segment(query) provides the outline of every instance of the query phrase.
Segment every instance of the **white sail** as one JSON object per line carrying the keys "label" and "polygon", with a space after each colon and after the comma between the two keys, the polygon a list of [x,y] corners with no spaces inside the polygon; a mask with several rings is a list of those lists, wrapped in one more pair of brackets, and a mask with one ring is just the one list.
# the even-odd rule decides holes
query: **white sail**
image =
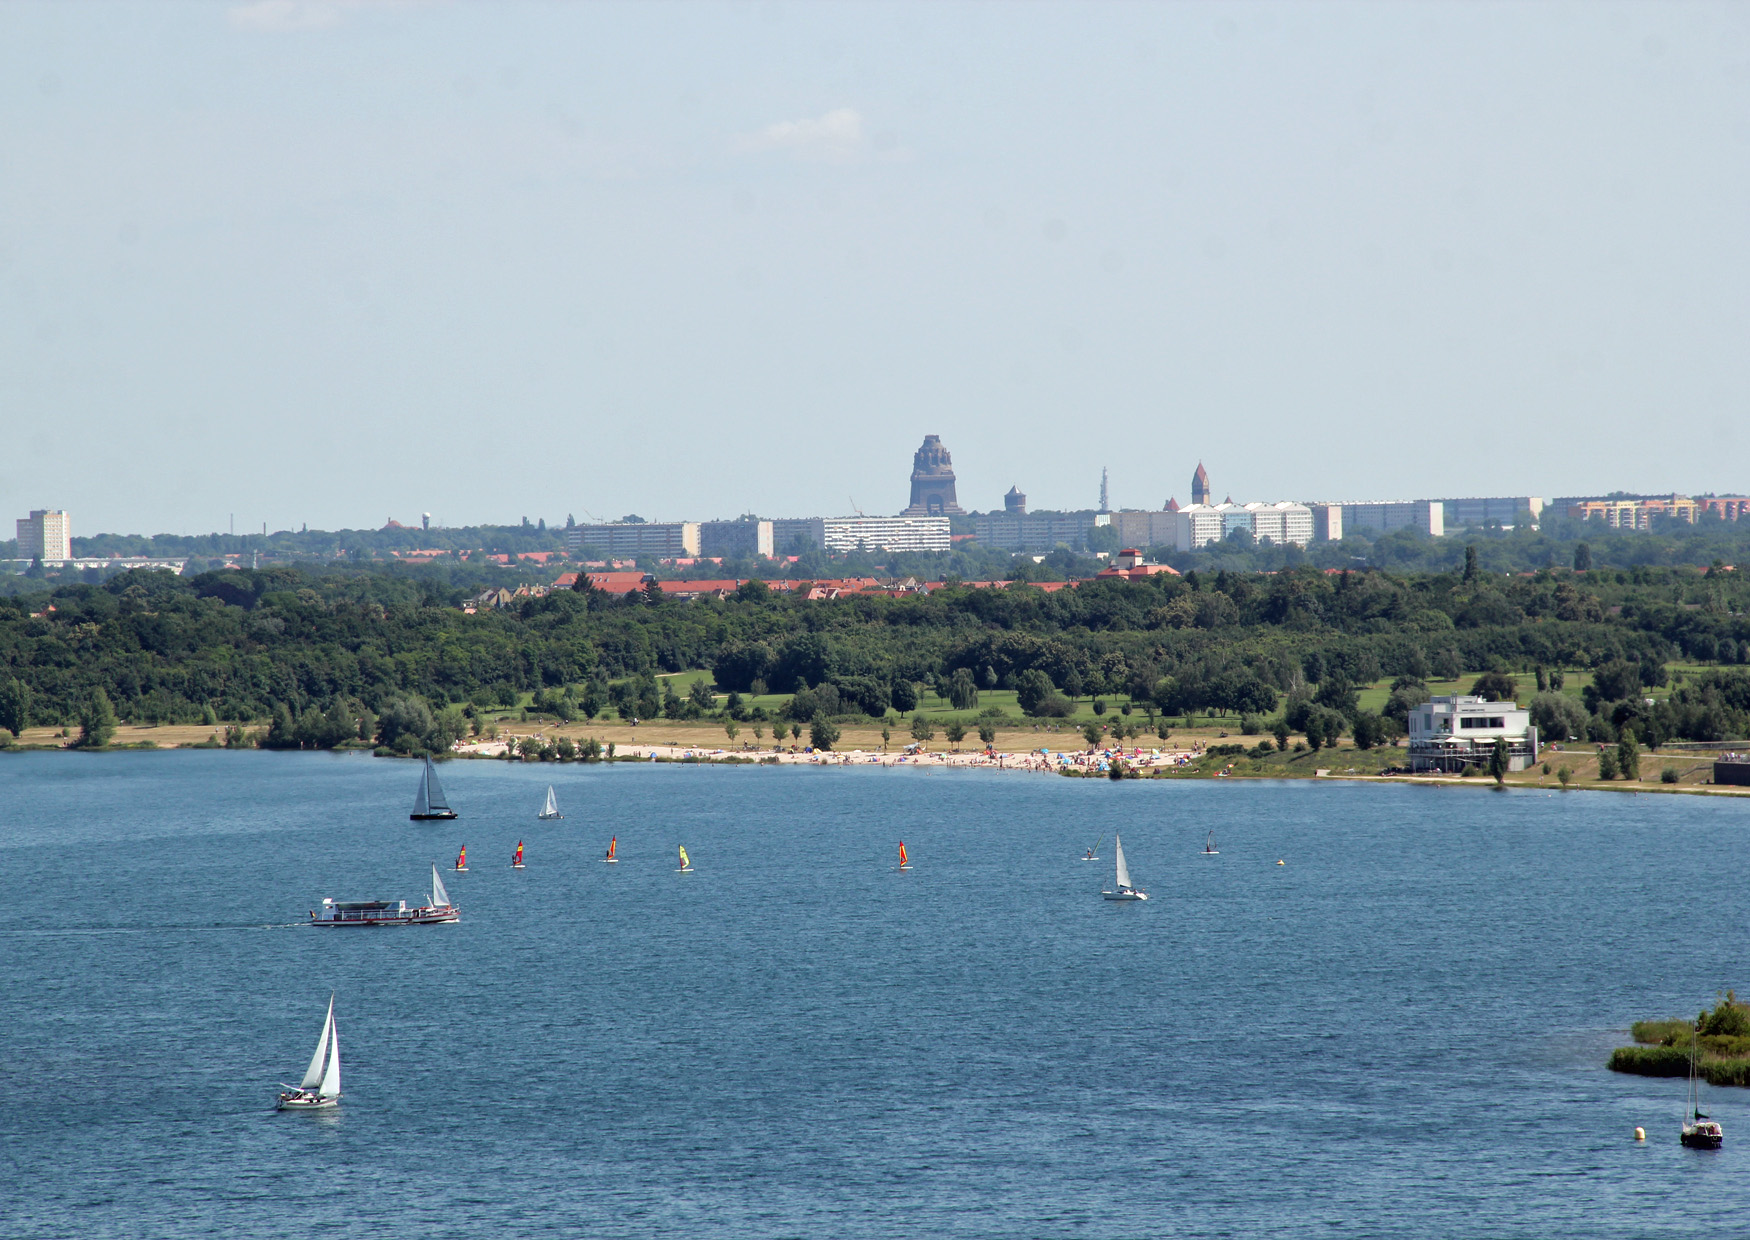
{"label": "white sail", "polygon": [[450,901],[445,887],[439,875],[435,862],[432,866],[432,887],[431,898],[433,907],[440,907],[448,905]]}
{"label": "white sail", "polygon": [[449,812],[450,808],[443,793],[432,761],[428,756],[425,760],[425,773],[422,792],[427,801],[430,812]]}
{"label": "white sail", "polygon": [[322,1098],[338,1098],[341,1093],[341,1069],[337,1030],[334,1023],[331,1000],[330,1011],[324,1037],[329,1041],[330,1052],[326,1070],[321,1079],[319,1093]]}
{"label": "white sail", "polygon": [[333,995],[331,998],[318,1046],[299,1087],[306,1090],[314,1089],[324,1080],[324,1068],[328,1053],[333,1025]]}
{"label": "white sail", "polygon": [[1123,853],[1120,838],[1115,834],[1116,876],[1116,889],[1121,892],[1132,888],[1132,884]]}
{"label": "white sail", "polygon": [[431,766],[428,758],[423,770],[417,792],[413,812],[413,816],[424,816],[430,814],[430,806],[429,783]]}
{"label": "white sail", "polygon": [[538,817],[543,820],[556,819],[560,817],[556,801],[556,794],[553,786],[549,785],[546,794],[545,805]]}

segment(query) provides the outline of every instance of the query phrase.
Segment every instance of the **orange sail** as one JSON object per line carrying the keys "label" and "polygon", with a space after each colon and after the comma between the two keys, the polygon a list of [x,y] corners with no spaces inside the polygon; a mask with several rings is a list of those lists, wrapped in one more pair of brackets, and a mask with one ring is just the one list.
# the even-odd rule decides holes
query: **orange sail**
{"label": "orange sail", "polygon": [[520,868],[523,864],[523,855],[524,847],[523,842],[519,840],[516,849],[515,857],[513,865]]}
{"label": "orange sail", "polygon": [[909,858],[904,844],[900,841],[899,848],[899,858],[901,867],[905,868],[909,866]]}
{"label": "orange sail", "polygon": [[611,837],[610,846],[607,852],[607,856],[610,860],[616,858],[617,842],[617,837]]}
{"label": "orange sail", "polygon": [[460,850],[456,864],[457,871],[466,870],[466,848],[464,844]]}

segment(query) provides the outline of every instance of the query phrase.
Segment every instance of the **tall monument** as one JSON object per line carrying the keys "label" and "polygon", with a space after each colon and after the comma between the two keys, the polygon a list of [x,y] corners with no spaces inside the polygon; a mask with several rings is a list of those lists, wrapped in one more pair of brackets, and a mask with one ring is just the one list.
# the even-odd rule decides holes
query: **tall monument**
{"label": "tall monument", "polygon": [[1191,488],[1192,500],[1193,504],[1206,505],[1211,503],[1211,492],[1208,475],[1204,465],[1200,462],[1194,474]]}
{"label": "tall monument", "polygon": [[951,456],[941,443],[939,435],[927,435],[915,455],[911,480],[910,503],[899,515],[912,516],[964,515],[964,510],[957,504],[954,472],[951,467]]}

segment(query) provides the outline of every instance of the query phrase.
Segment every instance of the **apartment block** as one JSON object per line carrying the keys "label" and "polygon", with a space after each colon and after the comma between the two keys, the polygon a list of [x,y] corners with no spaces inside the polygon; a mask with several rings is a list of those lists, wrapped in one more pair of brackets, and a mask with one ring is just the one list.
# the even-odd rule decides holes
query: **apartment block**
{"label": "apartment block", "polygon": [[574,552],[587,548],[607,556],[642,556],[667,557],[700,555],[700,522],[615,522],[576,526],[565,532],[567,547]]}
{"label": "apartment block", "polygon": [[50,510],[31,510],[29,517],[16,520],[16,532],[19,558],[30,560],[40,560],[47,564],[67,561],[72,558],[70,542],[70,521],[66,511]]}
{"label": "apartment block", "polygon": [[900,517],[877,517],[860,516],[823,519],[824,547],[830,551],[845,552],[859,549],[898,552],[927,552],[946,551],[951,548],[951,530],[949,517],[944,516]]}

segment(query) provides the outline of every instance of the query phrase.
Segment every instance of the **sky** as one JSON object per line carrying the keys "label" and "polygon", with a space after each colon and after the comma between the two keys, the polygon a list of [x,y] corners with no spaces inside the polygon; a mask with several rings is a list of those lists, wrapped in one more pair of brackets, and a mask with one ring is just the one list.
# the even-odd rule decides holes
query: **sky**
{"label": "sky", "polygon": [[474,4],[284,0],[189,4],[0,4],[0,8],[0,534],[31,507],[66,508],[76,534],[369,527],[430,513],[441,524],[892,513],[906,504],[912,452],[932,432],[952,451],[962,506],[989,510],[1016,484],[1036,509],[1093,507],[1104,466],[1114,507],[1159,508],[1205,462],[1218,498],[1336,500],[1750,489],[1750,4]]}

